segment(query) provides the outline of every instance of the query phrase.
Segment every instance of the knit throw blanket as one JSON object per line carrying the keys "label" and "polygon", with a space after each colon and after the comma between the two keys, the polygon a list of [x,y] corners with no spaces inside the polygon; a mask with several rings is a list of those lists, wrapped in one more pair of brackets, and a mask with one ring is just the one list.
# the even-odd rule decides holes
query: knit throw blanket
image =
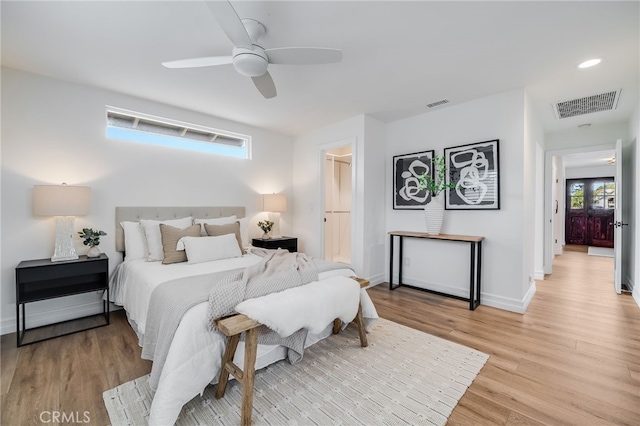
{"label": "knit throw blanket", "polygon": [[[291,253],[285,250],[274,250],[254,249],[251,252],[263,257],[262,261],[241,271],[229,275],[222,279],[209,295],[208,321],[211,328],[215,328],[213,320],[235,313],[235,307],[242,301],[267,295],[303,285],[318,280],[318,269],[311,258],[302,253]],[[308,330],[302,329],[284,338],[280,337],[276,332],[262,325],[259,329],[258,340],[259,344],[282,345],[288,348],[288,358],[291,363],[299,362],[303,358],[304,345]]]}

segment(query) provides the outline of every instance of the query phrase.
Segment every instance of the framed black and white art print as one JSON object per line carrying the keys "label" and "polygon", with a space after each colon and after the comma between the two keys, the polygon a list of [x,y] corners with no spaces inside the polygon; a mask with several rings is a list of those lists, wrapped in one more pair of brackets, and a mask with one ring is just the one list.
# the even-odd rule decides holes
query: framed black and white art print
{"label": "framed black and white art print", "polygon": [[456,184],[445,191],[445,210],[488,210],[500,208],[499,161],[499,140],[492,140],[444,149],[445,163],[447,167],[446,182]]}
{"label": "framed black and white art print", "polygon": [[423,209],[426,204],[430,199],[430,194],[425,190],[418,189],[418,178],[426,173],[433,177],[433,162],[434,150],[415,153],[393,156],[394,189],[393,200],[393,209],[414,210]]}

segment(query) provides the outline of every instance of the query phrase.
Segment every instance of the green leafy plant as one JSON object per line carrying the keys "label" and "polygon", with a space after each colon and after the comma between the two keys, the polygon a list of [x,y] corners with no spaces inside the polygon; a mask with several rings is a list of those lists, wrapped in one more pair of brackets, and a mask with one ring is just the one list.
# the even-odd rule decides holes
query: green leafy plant
{"label": "green leafy plant", "polygon": [[268,233],[271,231],[274,224],[274,222],[273,221],[265,220],[264,221],[260,221],[259,220],[258,225],[264,233]]}
{"label": "green leafy plant", "polygon": [[425,190],[434,197],[446,189],[451,189],[455,188],[455,183],[449,183],[447,184],[445,179],[447,170],[444,156],[435,156],[432,161],[432,166],[434,169],[436,177],[432,178],[430,174],[426,173],[418,177],[418,189]]}
{"label": "green leafy plant", "polygon": [[82,232],[77,232],[83,240],[84,238],[83,244],[90,247],[98,246],[100,243],[100,237],[108,235],[104,231],[98,230],[97,231],[90,228],[83,228]]}

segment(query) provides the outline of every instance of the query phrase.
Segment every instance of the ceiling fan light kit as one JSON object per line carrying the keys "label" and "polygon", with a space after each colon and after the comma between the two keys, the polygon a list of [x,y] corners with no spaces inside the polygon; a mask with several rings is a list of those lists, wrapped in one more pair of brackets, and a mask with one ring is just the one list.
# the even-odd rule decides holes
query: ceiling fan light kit
{"label": "ceiling fan light kit", "polygon": [[262,48],[256,46],[255,50],[251,50],[237,47],[233,49],[233,65],[237,72],[245,76],[252,77],[257,77],[266,73],[268,65],[268,59]]}
{"label": "ceiling fan light kit", "polygon": [[338,49],[314,47],[289,47],[265,49],[257,43],[266,32],[265,25],[254,19],[240,19],[232,5],[227,1],[207,1],[207,5],[225,33],[234,45],[232,56],[220,56],[188,59],[165,62],[161,64],[168,68],[192,68],[232,64],[238,73],[251,78],[257,88],[264,97],[268,99],[276,96],[277,92],[272,78],[268,71],[269,64],[305,65],[334,63],[342,61],[342,52]]}

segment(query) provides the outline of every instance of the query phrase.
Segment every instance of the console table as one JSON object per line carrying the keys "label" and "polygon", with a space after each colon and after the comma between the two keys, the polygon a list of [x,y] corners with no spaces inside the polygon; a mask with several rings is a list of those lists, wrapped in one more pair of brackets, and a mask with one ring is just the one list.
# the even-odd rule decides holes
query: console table
{"label": "console table", "polygon": [[[484,237],[480,236],[470,236],[443,234],[433,235],[421,233],[398,231],[389,232],[390,238],[390,262],[389,289],[393,290],[401,286],[408,287],[462,300],[469,301],[469,310],[474,310],[480,303],[481,281],[482,243]],[[409,285],[402,283],[403,257],[403,238],[412,238],[427,239],[437,241],[451,241],[456,242],[469,243],[470,247],[470,269],[469,298],[465,298],[436,291]],[[399,237],[399,268],[398,266],[399,277],[398,284],[394,286],[393,281],[394,251],[394,237]]]}

